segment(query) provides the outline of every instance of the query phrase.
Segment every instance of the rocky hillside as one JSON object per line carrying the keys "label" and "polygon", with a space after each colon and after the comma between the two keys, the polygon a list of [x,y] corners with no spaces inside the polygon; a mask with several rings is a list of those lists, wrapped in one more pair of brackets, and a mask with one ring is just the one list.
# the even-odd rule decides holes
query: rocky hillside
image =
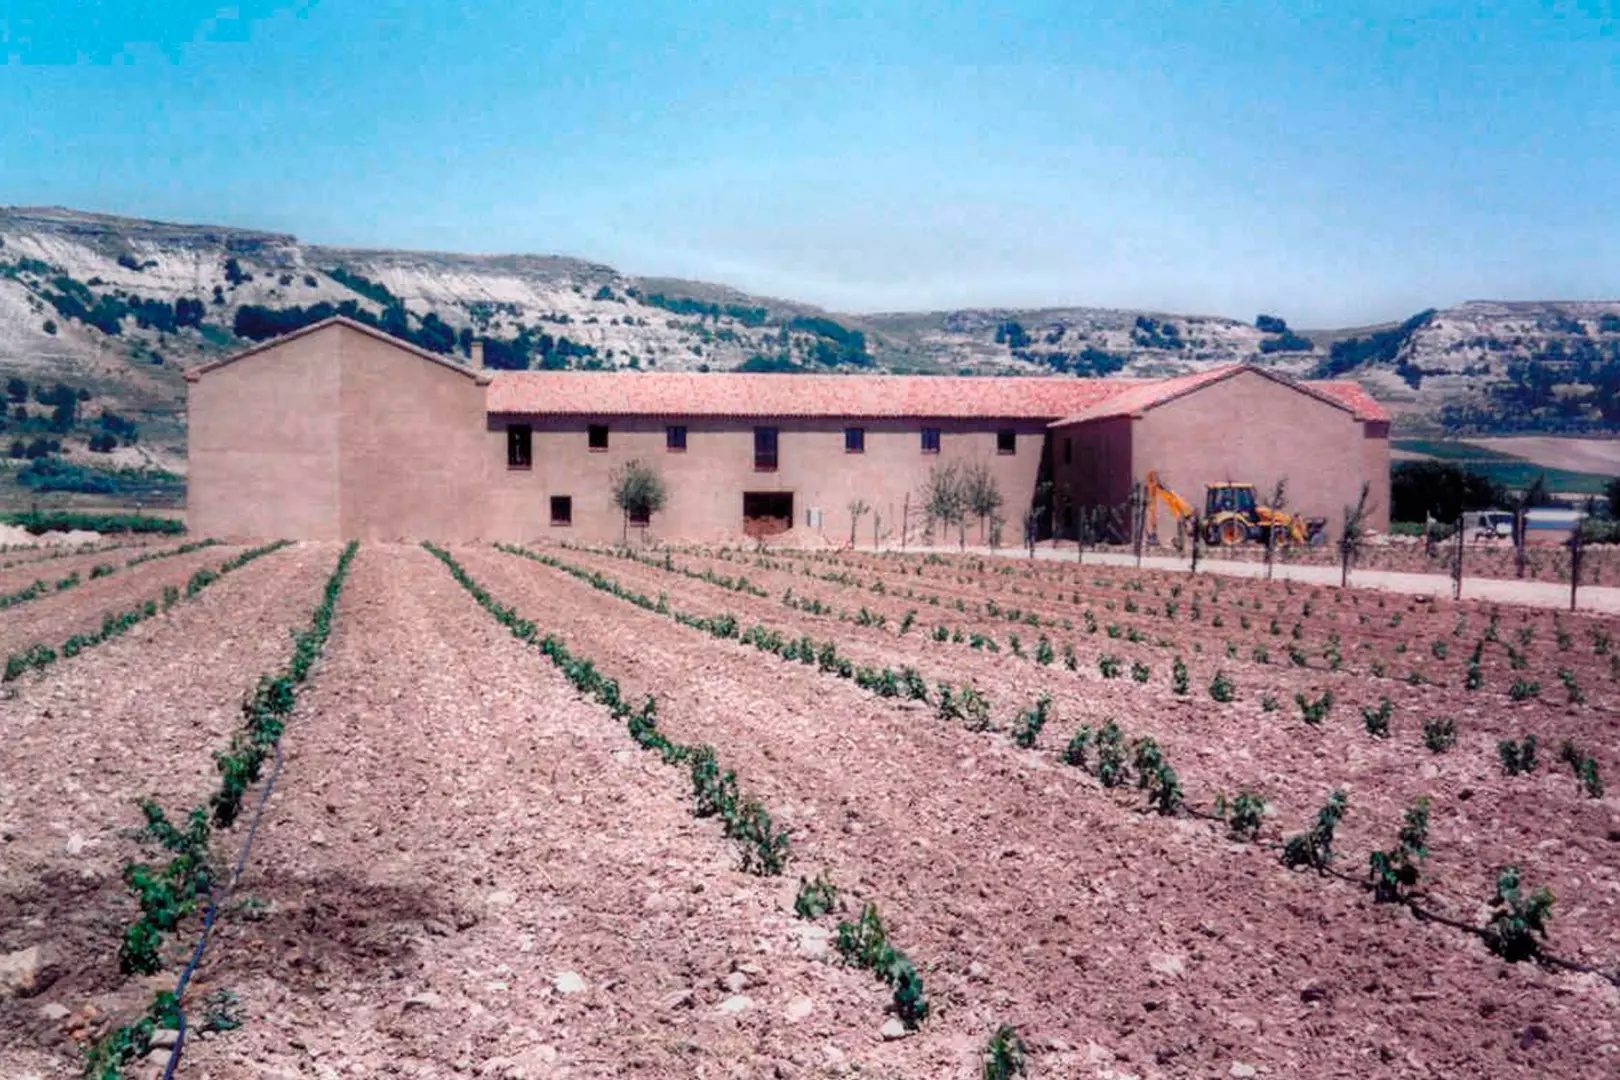
{"label": "rocky hillside", "polygon": [[712,369],[1014,373],[1075,376],[1171,374],[1238,360],[1256,360],[1295,374],[1358,377],[1396,410],[1404,429],[1587,430],[1620,420],[1620,303],[1473,303],[1418,315],[1402,324],[1340,331],[1297,331],[1271,315],[1255,321],[1088,308],[845,315],[704,283],[630,276],[598,264],[550,256],[483,256],[321,247],[273,232],[133,220],[61,209],[0,209],[0,378],[21,378],[34,397],[8,403],[6,444],[44,424],[38,390],[61,383],[81,392],[80,427],[64,432],[67,455],[90,453],[86,431],[108,434],[94,422],[104,410],[139,426],[144,438],[120,428],[97,452],[122,465],[183,466],[183,369],[334,313],[343,312],[438,352],[463,355],[474,336],[484,339],[491,366],[681,370]]}

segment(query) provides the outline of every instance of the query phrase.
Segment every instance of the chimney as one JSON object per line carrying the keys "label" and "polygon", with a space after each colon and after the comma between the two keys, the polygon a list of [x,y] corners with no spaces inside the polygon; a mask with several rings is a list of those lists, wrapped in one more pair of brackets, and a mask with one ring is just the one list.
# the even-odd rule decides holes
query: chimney
{"label": "chimney", "polygon": [[480,339],[474,339],[470,345],[470,353],[469,362],[471,367],[476,370],[482,370],[484,366],[484,342]]}

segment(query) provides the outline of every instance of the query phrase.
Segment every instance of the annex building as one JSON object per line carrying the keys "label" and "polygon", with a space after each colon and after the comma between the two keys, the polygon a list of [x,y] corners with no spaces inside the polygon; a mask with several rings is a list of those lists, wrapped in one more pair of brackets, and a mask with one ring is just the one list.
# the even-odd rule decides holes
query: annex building
{"label": "annex building", "polygon": [[618,538],[625,524],[611,497],[612,477],[632,458],[656,468],[668,487],[668,506],[642,527],[658,539],[716,542],[761,535],[804,546],[848,542],[853,500],[866,503],[859,542],[921,540],[920,494],[934,466],[953,462],[988,466],[1004,496],[1008,543],[1019,542],[1021,516],[1041,485],[1052,494],[1042,533],[1072,534],[1075,507],[1122,504],[1149,468],[1197,506],[1208,482],[1252,482],[1262,493],[1286,477],[1290,508],[1337,523],[1367,482],[1373,528],[1388,527],[1389,415],[1354,382],[1298,382],[1253,365],[1236,365],[1169,379],[482,371],[477,344],[470,366],[427,352],[352,321],[336,317],[188,372],[190,528],[198,534],[233,538],[507,540]]}

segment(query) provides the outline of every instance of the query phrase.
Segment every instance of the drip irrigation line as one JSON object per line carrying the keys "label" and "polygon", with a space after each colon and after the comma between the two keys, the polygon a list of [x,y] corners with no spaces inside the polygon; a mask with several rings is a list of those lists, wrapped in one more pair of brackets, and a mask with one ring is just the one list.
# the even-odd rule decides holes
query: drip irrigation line
{"label": "drip irrigation line", "polygon": [[[1419,921],[1438,923],[1483,939],[1486,932],[1484,928],[1448,916],[1433,908],[1421,905],[1415,895],[1403,897],[1393,902],[1407,909]],[[1567,959],[1539,949],[1532,958],[1542,965],[1580,973],[1594,974],[1620,987],[1620,967],[1612,970]],[[1324,865],[1316,868],[1319,875],[1330,877],[1367,891],[1373,891],[1373,885],[1365,879]],[[1266,850],[1280,850],[1284,846],[1273,842],[1258,842],[1256,846]],[[1423,895],[1433,899],[1445,899],[1425,889]]]}
{"label": "drip irrigation line", "polygon": [[282,768],[283,759],[280,740],[276,742],[274,766],[261,791],[252,821],[245,837],[231,877],[222,896],[216,900],[211,889],[209,904],[204,916],[202,931],[190,958],[180,975],[174,990],[176,1014],[178,1018],[177,1037],[162,1074],[162,1080],[172,1080],[182,1054],[188,1030],[183,1003],[183,996],[191,978],[204,956],[221,906],[229,901],[239,882],[259,827],[266,804]]}
{"label": "drip irrigation line", "polygon": [[[198,940],[176,983],[173,993],[177,1036],[162,1073],[162,1080],[172,1080],[182,1055],[189,1029],[183,1004],[184,995],[191,979],[206,953],[221,907],[231,899],[241,879],[267,804],[283,766],[282,733],[275,741],[273,766],[260,792],[250,825],[244,838],[230,878],[221,896],[216,896],[211,886],[208,891],[209,900]],[[347,560],[358,550],[358,543],[352,543],[340,557],[333,576],[346,575]],[[320,649],[324,653],[325,643],[324,637]],[[331,602],[335,613],[335,595]],[[343,587],[341,577],[337,589]]]}

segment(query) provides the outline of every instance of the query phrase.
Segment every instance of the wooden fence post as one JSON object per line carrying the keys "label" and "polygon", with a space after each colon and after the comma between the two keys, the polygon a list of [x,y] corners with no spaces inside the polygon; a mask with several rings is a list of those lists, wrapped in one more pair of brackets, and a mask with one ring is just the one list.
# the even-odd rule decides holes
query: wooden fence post
{"label": "wooden fence post", "polygon": [[1577,598],[1583,554],[1582,534],[1579,520],[1569,542],[1570,550],[1570,579],[1571,583],[1570,602],[1570,612],[1575,612],[1577,608]]}
{"label": "wooden fence post", "polygon": [[1132,534],[1136,568],[1140,570],[1143,551],[1146,510],[1141,483],[1133,483],[1130,508]]}
{"label": "wooden fence post", "polygon": [[1456,549],[1453,570],[1454,592],[1454,600],[1460,600],[1462,591],[1463,569],[1463,563],[1465,548],[1465,540],[1464,517],[1459,516],[1456,526]]}

